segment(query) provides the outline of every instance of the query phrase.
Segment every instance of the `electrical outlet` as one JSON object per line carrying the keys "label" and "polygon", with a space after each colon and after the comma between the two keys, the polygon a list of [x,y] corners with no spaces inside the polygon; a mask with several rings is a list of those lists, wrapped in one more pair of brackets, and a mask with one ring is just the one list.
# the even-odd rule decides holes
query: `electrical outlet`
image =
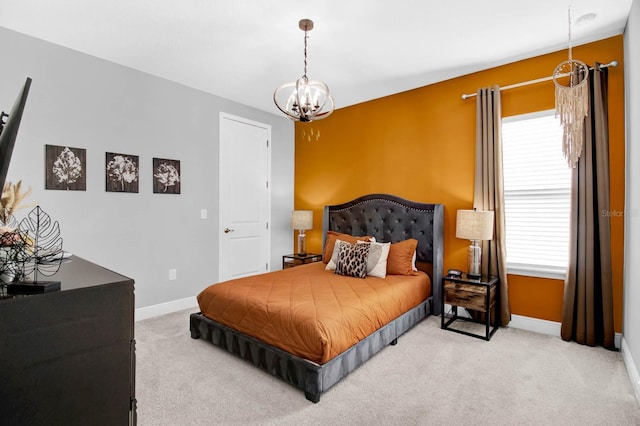
{"label": "electrical outlet", "polygon": [[170,269],[169,272],[169,280],[176,280],[177,277],[177,273],[176,269]]}
{"label": "electrical outlet", "polygon": [[201,209],[200,215],[201,219],[207,219],[207,215],[208,213],[206,209]]}

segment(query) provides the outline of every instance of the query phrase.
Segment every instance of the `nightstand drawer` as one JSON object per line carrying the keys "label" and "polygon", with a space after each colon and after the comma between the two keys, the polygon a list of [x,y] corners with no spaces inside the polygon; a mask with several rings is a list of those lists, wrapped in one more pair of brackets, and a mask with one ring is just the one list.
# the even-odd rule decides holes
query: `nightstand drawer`
{"label": "nightstand drawer", "polygon": [[454,305],[481,312],[487,312],[494,305],[495,301],[496,286],[491,286],[489,304],[489,306],[486,306],[486,295],[487,287],[453,282],[444,282],[444,302],[448,304]]}
{"label": "nightstand drawer", "polygon": [[310,260],[292,259],[288,259],[283,261],[283,268],[289,268],[301,265],[318,261],[319,260]]}
{"label": "nightstand drawer", "polygon": [[[441,328],[489,341],[499,327],[499,319],[498,304],[500,296],[499,291],[499,279],[495,277],[470,277],[466,274],[452,276],[447,275],[442,278],[442,303]],[[484,325],[484,336],[468,330],[452,327],[452,323],[456,323],[458,320],[479,323]],[[459,316],[458,311],[459,307],[478,312],[484,313],[480,318]],[[446,314],[445,305],[450,304],[450,313]],[[491,325],[493,320],[493,328]]]}
{"label": "nightstand drawer", "polygon": [[284,255],[282,259],[282,268],[284,269],[294,267],[300,265],[322,261],[322,255],[310,253],[304,254],[294,254]]}

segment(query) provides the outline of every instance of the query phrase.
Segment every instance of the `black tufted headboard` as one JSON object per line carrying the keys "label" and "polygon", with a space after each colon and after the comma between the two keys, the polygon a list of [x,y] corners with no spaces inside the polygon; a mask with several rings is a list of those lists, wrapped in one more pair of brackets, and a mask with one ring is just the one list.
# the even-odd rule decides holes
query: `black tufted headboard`
{"label": "black tufted headboard", "polygon": [[323,218],[323,248],[326,240],[326,232],[330,230],[357,236],[369,235],[375,237],[378,242],[398,242],[410,238],[418,239],[417,254],[417,261],[429,263],[432,267],[430,271],[433,297],[431,312],[439,316],[441,308],[441,280],[443,272],[443,238],[444,206],[440,204],[427,204],[410,201],[396,196],[385,194],[369,194],[343,204],[325,206]]}

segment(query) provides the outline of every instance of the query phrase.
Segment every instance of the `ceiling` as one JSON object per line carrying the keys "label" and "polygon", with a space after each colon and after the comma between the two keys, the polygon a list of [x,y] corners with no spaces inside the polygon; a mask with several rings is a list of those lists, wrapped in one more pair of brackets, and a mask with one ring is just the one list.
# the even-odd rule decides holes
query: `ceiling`
{"label": "ceiling", "polygon": [[[571,38],[573,46],[623,33],[633,0],[348,0],[301,1],[297,0],[65,0],[0,0],[0,26],[161,77],[266,111],[279,114],[272,99],[274,89],[281,84],[299,78],[303,72],[304,33],[297,27],[300,18],[310,18],[316,23],[308,38],[308,77],[326,82],[340,108],[522,59],[567,48],[569,37],[568,9],[571,2]],[[595,19],[578,22],[585,14],[595,14]]]}

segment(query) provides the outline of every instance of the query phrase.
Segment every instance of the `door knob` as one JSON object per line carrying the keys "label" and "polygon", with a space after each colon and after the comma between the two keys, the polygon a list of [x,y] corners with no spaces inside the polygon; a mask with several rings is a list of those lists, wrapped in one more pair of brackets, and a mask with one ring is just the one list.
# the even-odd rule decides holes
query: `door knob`
{"label": "door knob", "polygon": [[233,229],[226,228],[223,230],[224,232],[225,233],[233,232],[235,230]]}

